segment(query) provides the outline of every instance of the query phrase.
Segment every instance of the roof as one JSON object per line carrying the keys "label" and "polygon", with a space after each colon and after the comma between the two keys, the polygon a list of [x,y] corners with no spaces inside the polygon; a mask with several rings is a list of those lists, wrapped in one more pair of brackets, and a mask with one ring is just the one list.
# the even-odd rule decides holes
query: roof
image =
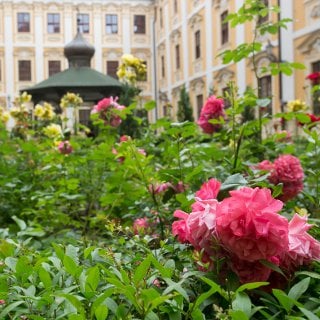
{"label": "roof", "polygon": [[22,91],[26,91],[33,96],[34,100],[57,100],[58,102],[62,95],[69,91],[70,92],[79,93],[84,100],[88,100],[95,101],[110,95],[118,95],[122,89],[122,84],[117,80],[111,77],[88,67],[81,67],[77,68],[70,68],[53,75],[47,79],[31,87],[25,89]]}

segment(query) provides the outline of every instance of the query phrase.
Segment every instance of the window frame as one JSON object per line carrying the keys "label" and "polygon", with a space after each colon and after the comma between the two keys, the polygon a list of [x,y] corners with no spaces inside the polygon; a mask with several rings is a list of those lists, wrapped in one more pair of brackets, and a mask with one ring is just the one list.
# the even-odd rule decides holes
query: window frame
{"label": "window frame", "polygon": [[258,79],[258,97],[263,99],[264,98],[268,98],[270,99],[270,103],[264,108],[269,115],[270,116],[272,116],[273,112],[272,107],[272,76],[270,75],[266,75]]}
{"label": "window frame", "polygon": [[[134,15],[133,20],[133,28],[134,34],[146,34],[146,15]],[[141,21],[137,21],[140,19],[141,19]]]}
{"label": "window frame", "polygon": [[[17,15],[17,32],[20,33],[30,33],[31,28],[31,24],[30,13],[28,12],[18,12]],[[26,30],[23,29],[26,28]],[[22,22],[21,20],[22,17]],[[24,20],[26,19],[27,21]],[[26,18],[27,16],[27,20]]]}
{"label": "window frame", "polygon": [[225,20],[228,15],[228,10],[226,10],[220,15],[221,29],[221,45],[224,45],[228,43],[229,41],[229,23],[227,22],[225,22]]}
{"label": "window frame", "polygon": [[181,66],[180,55],[180,46],[181,45],[177,44],[175,46],[175,58],[176,66],[176,70],[180,70]]}
{"label": "window frame", "polygon": [[[116,14],[106,14],[105,17],[105,30],[106,34],[110,34],[108,35],[114,34],[118,34],[119,30],[119,22],[118,15]],[[110,17],[110,21],[108,21],[109,19]]]}
{"label": "window frame", "polygon": [[[48,75],[49,77],[57,73],[61,72],[61,61],[59,60],[48,60]],[[55,67],[54,65],[53,67],[54,63],[58,63],[57,64]],[[52,64],[53,62],[53,65],[50,66],[50,64]]]}
{"label": "window frame", "polygon": [[18,78],[19,82],[30,81],[32,81],[31,61],[32,60],[18,60]]}
{"label": "window frame", "polygon": [[200,30],[198,30],[194,33],[195,45],[195,58],[196,60],[200,58],[201,58],[201,34]]}
{"label": "window frame", "polygon": [[165,58],[163,54],[161,57],[161,74],[162,78],[165,78],[165,72],[166,74],[165,69]]}
{"label": "window frame", "polygon": [[[107,75],[112,77],[113,78],[118,79],[117,73],[116,75],[119,65],[119,61],[117,60],[107,60],[106,63],[106,71]],[[110,71],[114,71],[115,69],[115,72],[108,72]],[[113,66],[111,65],[114,64]],[[115,66],[116,64],[116,68]]]}
{"label": "window frame", "polygon": [[87,13],[77,13],[77,30],[79,30],[79,32],[88,34],[89,32],[90,34],[90,15]]}
{"label": "window frame", "polygon": [[[61,32],[61,24],[60,13],[47,13],[47,33],[50,34],[56,34]],[[52,22],[51,20],[52,17]],[[53,28],[52,30],[50,29]],[[57,17],[57,21],[56,19]]]}

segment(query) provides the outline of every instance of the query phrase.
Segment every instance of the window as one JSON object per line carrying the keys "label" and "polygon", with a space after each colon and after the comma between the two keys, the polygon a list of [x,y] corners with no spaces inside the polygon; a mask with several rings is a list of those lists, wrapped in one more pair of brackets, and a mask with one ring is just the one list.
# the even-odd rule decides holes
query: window
{"label": "window", "polygon": [[118,32],[118,16],[114,14],[107,14],[106,17],[106,33],[109,34],[117,34]]}
{"label": "window", "polygon": [[[267,22],[269,19],[269,17],[268,12],[265,16],[261,16],[259,15],[258,19],[257,24],[260,25]],[[260,0],[261,8],[262,9],[264,9],[266,6],[268,9],[269,4],[269,0]]]}
{"label": "window", "polygon": [[117,72],[119,64],[119,62],[117,61],[107,61],[107,75],[108,75],[114,78],[118,79]]}
{"label": "window", "polygon": [[60,72],[61,70],[61,62],[58,60],[50,60],[52,61],[48,61],[48,73],[49,77],[55,74]]}
{"label": "window", "polygon": [[56,13],[55,14],[51,13],[48,13],[47,18],[47,29],[48,33],[60,33],[60,14]]}
{"label": "window", "polygon": [[146,67],[145,71],[146,70],[144,77],[141,78],[141,81],[147,81],[147,76],[148,72],[147,61],[143,61],[143,63]]}
{"label": "window", "polygon": [[28,13],[19,13],[17,14],[17,18],[18,26],[17,24],[18,30],[18,32],[30,32],[30,14]]}
{"label": "window", "polygon": [[160,24],[160,28],[163,28],[163,11],[161,7],[159,10],[159,16]]}
{"label": "window", "polygon": [[177,0],[174,0],[174,5],[173,3],[174,8],[173,6],[174,10],[174,13],[177,14],[178,10],[178,4]]}
{"label": "window", "polygon": [[200,58],[201,54],[200,37],[200,30],[199,30],[195,32],[195,57],[196,59]]}
{"label": "window", "polygon": [[137,34],[145,34],[146,32],[146,26],[145,15],[134,15],[134,33]]}
{"label": "window", "polygon": [[89,109],[79,109],[79,123],[88,127],[90,123],[90,118],[91,110]]}
{"label": "window", "polygon": [[180,47],[181,46],[177,45],[175,47],[175,52],[176,64],[176,68],[177,70],[180,69]]}
{"label": "window", "polygon": [[31,61],[27,60],[22,60],[18,61],[18,67],[19,77],[19,81],[31,81]]}
{"label": "window", "polygon": [[[259,98],[267,98],[271,99],[272,97],[272,79],[270,75],[266,76],[265,76],[258,79],[258,94]],[[272,115],[272,104],[270,100],[270,103],[265,107],[265,111],[270,115]]]}
{"label": "window", "polygon": [[[314,114],[320,115],[320,94],[319,90],[313,93],[313,110]],[[319,60],[311,64],[312,73],[316,72],[320,72],[320,60]]]}
{"label": "window", "polygon": [[82,33],[89,33],[89,14],[77,14],[77,30]]}
{"label": "window", "polygon": [[165,76],[165,63],[164,56],[161,56],[161,75],[163,79]]}
{"label": "window", "polygon": [[203,106],[203,95],[201,94],[196,96],[197,113],[198,119],[200,116],[201,110]]}
{"label": "window", "polygon": [[226,11],[221,14],[221,43],[222,45],[228,42],[229,40],[229,27],[228,22],[225,21],[228,15],[228,11]]}

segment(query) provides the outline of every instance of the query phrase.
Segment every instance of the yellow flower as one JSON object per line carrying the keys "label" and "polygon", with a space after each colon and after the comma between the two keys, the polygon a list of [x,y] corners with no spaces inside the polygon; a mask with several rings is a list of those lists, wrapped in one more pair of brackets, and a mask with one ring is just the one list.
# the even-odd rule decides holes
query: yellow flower
{"label": "yellow flower", "polygon": [[1,113],[0,116],[1,121],[5,123],[8,122],[9,118],[10,120],[10,116],[9,112],[5,111]]}
{"label": "yellow flower", "polygon": [[34,111],[34,115],[39,118],[43,118],[42,117],[45,111],[43,107],[41,106],[43,105],[37,104],[35,107]]}
{"label": "yellow flower", "polygon": [[69,106],[74,107],[78,107],[81,103],[82,105],[83,101],[79,94],[77,94],[68,92],[61,98],[60,105],[61,108],[65,108]]}
{"label": "yellow flower", "polygon": [[302,101],[297,99],[298,100],[293,100],[288,102],[287,104],[287,108],[289,112],[299,112],[304,111],[308,108],[307,107],[306,103]]}
{"label": "yellow flower", "polygon": [[20,101],[23,103],[26,103],[31,101],[32,96],[27,93],[28,92],[23,92],[20,97]]}
{"label": "yellow flower", "polygon": [[131,65],[133,65],[135,63],[135,59],[137,59],[131,54],[124,54],[123,56],[122,54],[121,60],[122,60],[124,64]]}
{"label": "yellow flower", "polygon": [[51,124],[49,125],[43,129],[44,134],[50,138],[56,139],[62,136],[62,130],[60,125],[55,124]]}

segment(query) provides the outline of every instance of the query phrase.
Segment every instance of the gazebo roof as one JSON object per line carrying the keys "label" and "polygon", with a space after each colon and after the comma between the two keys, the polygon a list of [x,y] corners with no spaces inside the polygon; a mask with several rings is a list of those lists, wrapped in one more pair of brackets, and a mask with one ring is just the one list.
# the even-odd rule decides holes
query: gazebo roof
{"label": "gazebo roof", "polygon": [[69,68],[61,72],[54,74],[47,79],[31,87],[22,90],[27,92],[32,95],[34,103],[41,101],[56,102],[58,103],[63,95],[68,92],[78,93],[84,101],[93,101],[95,102],[107,96],[113,96],[121,94],[122,87],[121,83],[117,80],[109,76],[90,68],[90,61],[94,53],[94,49],[83,37],[81,33],[77,33],[76,37],[71,42],[65,46],[65,55],[68,59],[69,63]]}

